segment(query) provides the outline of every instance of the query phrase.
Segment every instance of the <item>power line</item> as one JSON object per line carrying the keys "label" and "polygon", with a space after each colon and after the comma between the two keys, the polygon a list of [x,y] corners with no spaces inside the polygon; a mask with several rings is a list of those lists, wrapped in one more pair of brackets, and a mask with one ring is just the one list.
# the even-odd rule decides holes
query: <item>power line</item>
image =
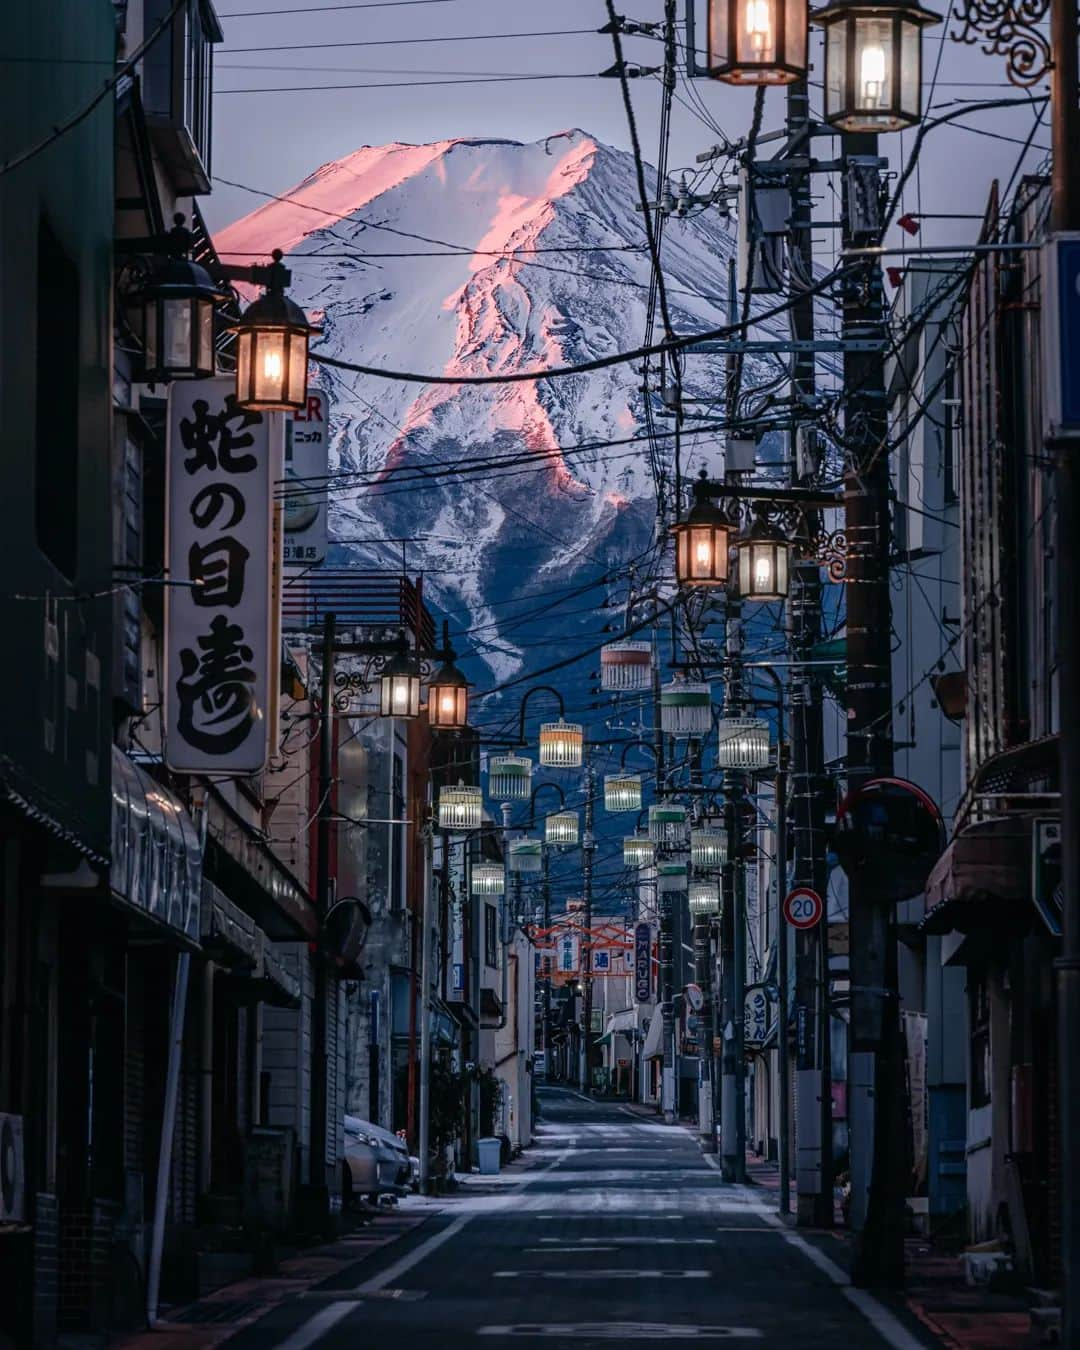
{"label": "power line", "polygon": [[331,12],[403,7],[432,4],[459,3],[461,0],[360,0],[360,2],[322,6],[306,6],[288,9],[228,12],[218,15],[221,19],[244,18],[267,18],[279,15],[312,14]]}
{"label": "power line", "polygon": [[[413,80],[332,85],[324,84],[319,86],[320,93],[356,90],[411,88],[471,85],[552,80],[598,79],[597,72],[567,73],[472,77],[457,79],[443,79],[418,82]],[[220,96],[291,92],[311,93],[310,85],[261,87],[252,89],[215,89],[214,96]]]}
{"label": "power line", "polygon": [[534,32],[469,34],[367,40],[344,42],[306,43],[237,48],[224,48],[222,53],[230,55],[275,52],[289,52],[331,49],[329,50],[407,45],[425,45],[462,42],[470,43],[487,40],[505,40],[562,36],[596,35],[596,29],[578,29],[574,30],[550,30]]}

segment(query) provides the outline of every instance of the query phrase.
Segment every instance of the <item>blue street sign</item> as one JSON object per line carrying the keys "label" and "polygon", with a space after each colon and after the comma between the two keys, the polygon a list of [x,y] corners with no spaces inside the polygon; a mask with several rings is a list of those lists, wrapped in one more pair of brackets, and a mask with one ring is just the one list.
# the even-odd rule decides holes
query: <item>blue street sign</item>
{"label": "blue street sign", "polygon": [[652,936],[650,925],[646,923],[640,923],[635,926],[634,951],[635,995],[637,1003],[646,1003],[651,1000],[652,988],[651,954]]}

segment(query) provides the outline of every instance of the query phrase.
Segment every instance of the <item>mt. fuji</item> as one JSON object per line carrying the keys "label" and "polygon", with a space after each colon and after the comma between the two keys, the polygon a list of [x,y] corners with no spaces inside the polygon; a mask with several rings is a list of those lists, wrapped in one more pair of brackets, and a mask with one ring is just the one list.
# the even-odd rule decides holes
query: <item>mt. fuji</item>
{"label": "mt. fuji", "polygon": [[[470,376],[570,364],[638,347],[644,341],[650,269],[632,156],[572,129],[531,144],[489,138],[367,147],[319,168],[299,185],[217,234],[218,249],[228,260],[259,257],[281,247],[293,276],[290,295],[325,325],[315,352],[390,370]],[[651,545],[655,497],[649,454],[645,425],[639,366],[626,362],[594,373],[486,387],[406,383],[323,368],[319,376],[332,398],[330,522],[336,564],[399,567],[403,554],[410,573],[424,572],[427,596],[451,617],[459,649],[487,663],[486,684],[550,663],[600,640],[602,605],[626,589],[615,580]],[[662,244],[667,293],[674,329],[685,334],[724,325],[734,233],[714,207],[669,224]],[[704,400],[722,392],[724,356],[702,354],[686,358],[686,395]],[[688,435],[682,472],[717,466],[712,436]],[[657,401],[658,427],[668,432],[673,423]],[[543,617],[544,642],[532,625]]]}

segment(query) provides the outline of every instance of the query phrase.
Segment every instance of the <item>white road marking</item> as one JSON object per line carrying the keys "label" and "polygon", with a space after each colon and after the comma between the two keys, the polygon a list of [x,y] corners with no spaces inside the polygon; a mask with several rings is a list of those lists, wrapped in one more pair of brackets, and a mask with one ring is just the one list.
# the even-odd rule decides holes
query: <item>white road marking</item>
{"label": "white road marking", "polygon": [[567,1246],[551,1246],[529,1247],[523,1249],[526,1254],[571,1254],[576,1255],[582,1253],[609,1253],[616,1250],[615,1246],[607,1245],[600,1246],[586,1245]]}
{"label": "white road marking", "polygon": [[631,1270],[600,1270],[594,1269],[576,1270],[530,1270],[526,1271],[510,1270],[493,1272],[493,1278],[514,1278],[569,1279],[573,1278],[596,1279],[631,1279],[652,1278],[675,1279],[707,1279],[709,1273],[704,1270],[665,1270],[653,1269]]}
{"label": "white road marking", "polygon": [[276,1346],[274,1350],[305,1350],[359,1306],[356,1302],[334,1302],[316,1312],[300,1327]]}
{"label": "white road marking", "polygon": [[[604,1236],[602,1240],[610,1244],[625,1245],[646,1245],[651,1247],[658,1245],[716,1245],[716,1239],[704,1237],[698,1238],[688,1238],[664,1236],[638,1235],[640,1236]],[[566,1239],[552,1238],[542,1238],[541,1242],[551,1244],[564,1243]],[[757,1230],[740,1228],[720,1231],[753,1231],[772,1232],[768,1229]],[[591,1238],[577,1238],[577,1243],[589,1243]],[[571,1247],[567,1250],[590,1250],[584,1247]]]}
{"label": "white road marking", "polygon": [[580,1337],[593,1340],[745,1339],[762,1339],[763,1333],[755,1328],[711,1325],[697,1326],[683,1326],[670,1324],[624,1323],[609,1322],[593,1324],[516,1324],[479,1327],[476,1334],[483,1336],[509,1336],[542,1338],[565,1337]]}
{"label": "white road marking", "polygon": [[777,1230],[787,1243],[798,1250],[830,1280],[850,1303],[858,1309],[891,1350],[925,1350],[924,1343],[906,1329],[896,1316],[867,1291],[853,1286],[847,1273],[820,1250],[796,1232],[790,1230],[777,1213],[763,1206],[757,1206],[755,1212],[771,1227]]}

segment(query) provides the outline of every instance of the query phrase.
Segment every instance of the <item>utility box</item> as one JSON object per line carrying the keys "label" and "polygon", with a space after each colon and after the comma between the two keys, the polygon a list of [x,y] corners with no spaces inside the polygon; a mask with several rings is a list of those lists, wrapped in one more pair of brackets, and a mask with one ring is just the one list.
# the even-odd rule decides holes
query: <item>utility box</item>
{"label": "utility box", "polygon": [[500,1171],[501,1143],[500,1138],[478,1138],[477,1143],[479,1170],[480,1174],[485,1176],[498,1175]]}

